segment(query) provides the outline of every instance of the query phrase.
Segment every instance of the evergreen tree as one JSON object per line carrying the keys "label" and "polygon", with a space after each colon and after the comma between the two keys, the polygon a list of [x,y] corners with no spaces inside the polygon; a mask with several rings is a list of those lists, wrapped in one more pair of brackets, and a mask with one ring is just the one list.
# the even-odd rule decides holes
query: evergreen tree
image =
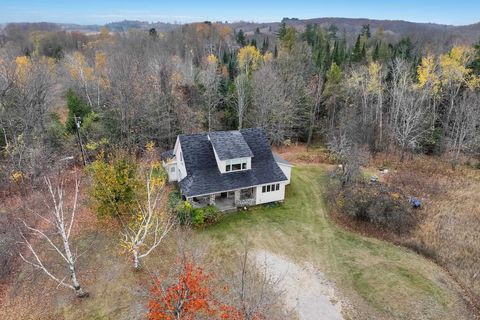
{"label": "evergreen tree", "polygon": [[255,47],[256,49],[257,47],[256,39],[252,39],[250,43],[250,45]]}
{"label": "evergreen tree", "polygon": [[313,46],[315,42],[316,38],[317,30],[317,25],[307,24],[305,30],[302,34],[301,36],[302,40],[306,41],[310,46]]}
{"label": "evergreen tree", "polygon": [[332,39],[336,40],[337,38],[338,27],[335,25],[333,24],[329,26],[328,31],[328,32],[330,39]]}
{"label": "evergreen tree", "polygon": [[264,39],[262,44],[261,51],[262,55],[263,55],[268,51],[269,45],[269,38],[267,37],[265,38]]}
{"label": "evergreen tree", "polygon": [[237,34],[236,39],[236,40],[238,44],[242,47],[244,47],[246,45],[246,41],[244,33],[242,29],[241,28]]}
{"label": "evergreen tree", "polygon": [[158,36],[157,32],[155,28],[151,28],[150,30],[149,28],[149,34],[152,38],[156,39]]}
{"label": "evergreen tree", "polygon": [[228,64],[229,60],[230,60],[227,51],[224,51],[223,53],[222,60],[223,64]]}
{"label": "evergreen tree", "polygon": [[379,46],[378,41],[375,45],[375,46],[372,56],[373,61],[378,61],[380,57],[379,48]]}
{"label": "evergreen tree", "polygon": [[280,27],[277,34],[279,39],[282,40],[285,36],[287,32],[286,24],[285,22],[281,22]]}
{"label": "evergreen tree", "polygon": [[476,75],[480,75],[480,39],[474,46],[475,53],[474,58],[470,67],[471,67],[473,71]]}
{"label": "evergreen tree", "polygon": [[412,61],[416,59],[415,55],[416,55],[414,52],[415,48],[410,38],[406,37],[407,38],[402,38],[398,43],[393,46],[393,52],[394,58],[397,57],[401,58],[408,61]]}
{"label": "evergreen tree", "polygon": [[92,112],[91,107],[80,97],[71,89],[69,89],[66,96],[67,100],[68,113],[67,120],[65,125],[68,132],[74,133],[76,129],[75,117],[79,118],[81,122],[86,116]]}
{"label": "evergreen tree", "polygon": [[354,63],[357,63],[362,62],[365,56],[365,45],[363,44],[362,43],[361,35],[358,35],[357,38],[355,45],[353,49],[351,57],[351,61]]}
{"label": "evergreen tree", "polygon": [[362,36],[366,36],[366,38],[370,38],[371,37],[370,26],[369,24],[364,24],[366,25],[362,25],[362,29],[361,34]]}

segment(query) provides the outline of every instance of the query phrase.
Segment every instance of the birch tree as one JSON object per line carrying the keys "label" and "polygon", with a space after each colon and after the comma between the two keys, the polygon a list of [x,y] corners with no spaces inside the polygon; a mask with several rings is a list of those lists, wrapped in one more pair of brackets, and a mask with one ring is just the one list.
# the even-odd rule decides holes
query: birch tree
{"label": "birch tree", "polygon": [[[48,214],[44,215],[34,212],[46,226],[53,227],[52,232],[39,227],[33,227],[22,221],[25,230],[20,232],[22,240],[21,244],[25,246],[31,256],[30,258],[20,251],[18,256],[26,263],[42,271],[61,286],[68,288],[74,291],[77,297],[87,297],[88,293],[83,290],[77,278],[76,263],[80,255],[76,254],[77,250],[72,247],[71,238],[72,228],[75,222],[79,189],[79,183],[77,179],[75,182],[75,194],[71,208],[67,208],[65,204],[65,191],[62,183],[58,186],[54,188],[49,178],[45,177],[44,179],[50,195],[53,206],[48,206]],[[46,250],[49,258],[51,256],[61,263],[65,276],[59,271],[54,270],[46,264],[46,258],[42,257],[39,249],[37,249],[32,240],[27,237],[27,231],[35,239],[44,240],[52,250]]]}
{"label": "birch tree", "polygon": [[122,244],[132,256],[134,270],[140,269],[140,260],[147,256],[160,245],[168,233],[174,225],[174,221],[172,217],[166,213],[161,211],[158,205],[160,199],[163,194],[166,179],[165,174],[159,163],[154,163],[149,170],[145,182],[146,199],[139,203],[138,210],[127,223],[124,223],[124,227]]}
{"label": "birch tree", "polygon": [[73,79],[78,82],[84,93],[90,107],[94,106],[93,105],[90,90],[90,85],[94,82],[95,78],[94,70],[88,63],[85,57],[82,53],[77,51],[72,54],[65,57],[66,64],[65,65],[72,78]]}
{"label": "birch tree", "polygon": [[235,79],[235,97],[236,103],[235,105],[237,110],[238,120],[238,129],[242,129],[243,125],[243,121],[249,102],[249,88],[248,77],[245,73],[240,73]]}
{"label": "birch tree", "polygon": [[425,107],[426,95],[425,91],[412,90],[403,97],[398,106],[398,117],[394,130],[396,139],[401,151],[400,161],[403,161],[405,152],[408,149],[414,150],[418,145],[420,141],[424,138],[431,128],[430,125],[427,108]]}

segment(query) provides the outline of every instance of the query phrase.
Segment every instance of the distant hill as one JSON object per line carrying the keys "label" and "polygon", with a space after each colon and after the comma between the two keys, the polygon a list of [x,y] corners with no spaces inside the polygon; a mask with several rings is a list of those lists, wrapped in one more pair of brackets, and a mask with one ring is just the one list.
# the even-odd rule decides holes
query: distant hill
{"label": "distant hill", "polygon": [[[385,36],[392,41],[397,41],[403,37],[409,37],[415,42],[420,43],[425,47],[430,47],[441,50],[454,44],[470,44],[480,40],[480,22],[475,24],[460,26],[445,25],[432,23],[420,23],[397,20],[381,20],[357,18],[321,18],[307,19],[285,18],[281,21],[302,31],[307,24],[315,24],[326,27],[334,25],[338,28],[338,36],[345,34],[348,42],[352,43],[360,31],[363,25],[369,24],[373,35],[379,28],[383,28]],[[132,29],[142,29],[146,30],[153,28],[160,32],[170,31],[181,25],[161,22],[152,23],[144,21],[125,20],[117,22],[112,22],[105,25],[110,30],[116,32],[122,32]],[[40,23],[17,23],[8,25],[25,29],[53,30],[57,29],[90,33],[99,31],[102,25],[57,24],[42,22]],[[235,31],[243,30],[247,35],[251,35],[258,29],[262,34],[273,35],[278,31],[281,22],[271,22],[267,23],[247,22],[240,21],[228,23]],[[2,25],[0,30],[5,30],[7,25]]]}
{"label": "distant hill", "polygon": [[[380,28],[383,28],[385,35],[392,41],[396,41],[403,37],[409,37],[416,42],[421,43],[425,46],[433,46],[436,48],[448,47],[454,44],[470,44],[480,40],[480,22],[475,24],[460,26],[445,25],[432,23],[420,23],[397,20],[380,20],[357,18],[323,18],[305,19],[285,18],[281,21],[299,30],[303,30],[307,24],[316,24],[327,28],[334,24],[338,29],[338,35],[340,36],[344,33],[350,43],[354,42],[363,25],[369,24],[372,35]],[[257,28],[263,33],[269,32],[273,33],[277,32],[280,26],[280,22],[268,23],[237,22],[229,24],[237,31],[241,29],[248,34],[254,33]]]}

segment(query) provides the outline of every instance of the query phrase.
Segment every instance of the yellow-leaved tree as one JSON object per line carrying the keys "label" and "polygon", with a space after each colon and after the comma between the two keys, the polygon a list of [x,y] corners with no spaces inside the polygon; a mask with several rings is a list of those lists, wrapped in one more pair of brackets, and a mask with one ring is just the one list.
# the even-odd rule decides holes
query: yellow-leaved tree
{"label": "yellow-leaved tree", "polygon": [[15,63],[16,67],[15,70],[16,78],[18,82],[23,83],[25,82],[30,72],[32,67],[32,63],[29,57],[25,56],[19,56],[15,58]]}
{"label": "yellow-leaved tree", "polygon": [[441,89],[441,85],[440,78],[438,74],[438,65],[434,56],[430,54],[424,57],[423,57],[420,64],[417,68],[418,87],[422,88],[426,88],[430,93],[435,95],[439,94]]}
{"label": "yellow-leaved tree", "polygon": [[253,71],[258,69],[258,68],[263,61],[263,56],[255,46],[249,45],[240,49],[237,55],[237,59],[240,70],[248,75]]}
{"label": "yellow-leaved tree", "polygon": [[472,47],[462,46],[455,46],[447,53],[441,55],[439,60],[440,70],[440,81],[443,95],[444,95],[448,102],[446,122],[448,125],[456,100],[460,93],[462,88],[468,88],[472,90],[479,86],[480,82],[478,78],[469,66],[474,56],[474,51]]}
{"label": "yellow-leaved tree", "polygon": [[78,81],[83,89],[89,105],[91,108],[93,105],[90,92],[90,87],[93,82],[95,82],[95,77],[94,68],[89,65],[84,55],[81,52],[77,51],[72,54],[66,57],[66,62],[65,66],[73,80]]}

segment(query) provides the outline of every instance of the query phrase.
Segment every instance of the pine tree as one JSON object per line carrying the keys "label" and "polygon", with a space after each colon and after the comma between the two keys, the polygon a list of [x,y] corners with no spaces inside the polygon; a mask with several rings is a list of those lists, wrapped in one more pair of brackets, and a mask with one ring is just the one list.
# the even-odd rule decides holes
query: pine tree
{"label": "pine tree", "polygon": [[280,27],[277,34],[279,39],[282,40],[285,36],[287,31],[286,24],[285,22],[281,22]]}
{"label": "pine tree", "polygon": [[363,36],[367,36],[365,37],[369,38],[371,37],[370,26],[369,24],[364,24],[366,25],[362,25],[362,29],[361,34]]}
{"label": "pine tree", "polygon": [[358,63],[362,61],[365,48],[366,47],[362,46],[361,35],[358,35],[357,38],[354,48],[352,52],[351,61],[354,63]]}
{"label": "pine tree", "polygon": [[475,53],[474,58],[470,67],[471,67],[473,71],[476,75],[480,75],[480,39],[474,46]]}
{"label": "pine tree", "polygon": [[261,51],[262,55],[263,55],[268,51],[269,45],[269,38],[267,37],[265,38],[264,39],[262,44]]}
{"label": "pine tree", "polygon": [[378,61],[380,57],[379,50],[379,46],[378,41],[375,45],[375,46],[372,56],[373,61]]}
{"label": "pine tree", "polygon": [[240,29],[237,35],[236,40],[238,44],[242,47],[246,45],[246,41],[244,33],[242,29]]}

